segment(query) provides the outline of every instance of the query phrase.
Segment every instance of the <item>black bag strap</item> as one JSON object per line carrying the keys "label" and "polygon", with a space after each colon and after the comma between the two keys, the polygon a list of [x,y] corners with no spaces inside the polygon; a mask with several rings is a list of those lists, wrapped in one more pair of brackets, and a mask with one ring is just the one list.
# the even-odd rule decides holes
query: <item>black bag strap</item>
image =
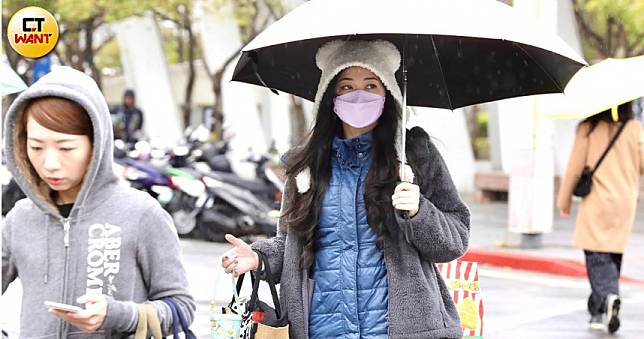
{"label": "black bag strap", "polygon": [[[239,296],[241,292],[245,275],[247,274],[245,273],[239,276],[236,283],[236,292],[237,296]],[[255,275],[256,274],[252,271],[247,272],[250,276],[251,282],[251,286],[254,286],[256,278]],[[263,264],[260,256],[257,269],[258,271],[262,270],[262,266]],[[229,305],[231,305],[235,302],[236,302],[234,294]]]}
{"label": "black bag strap", "polygon": [[591,176],[595,172],[602,162],[607,154],[614,144],[624,128],[626,126],[627,122],[623,122],[616,133],[612,138],[609,144],[601,156],[598,160],[594,168],[591,172]]}
{"label": "black bag strap", "polygon": [[264,280],[268,283],[271,293],[276,314],[277,319],[281,319],[282,317],[281,307],[275,284],[273,280],[272,274],[269,263],[261,252],[257,251],[254,252],[258,254],[259,262],[263,263],[263,270],[261,270],[261,263],[257,271],[258,276],[255,282],[254,282],[250,300],[249,303],[250,309],[253,310],[257,308],[258,304],[259,281]]}

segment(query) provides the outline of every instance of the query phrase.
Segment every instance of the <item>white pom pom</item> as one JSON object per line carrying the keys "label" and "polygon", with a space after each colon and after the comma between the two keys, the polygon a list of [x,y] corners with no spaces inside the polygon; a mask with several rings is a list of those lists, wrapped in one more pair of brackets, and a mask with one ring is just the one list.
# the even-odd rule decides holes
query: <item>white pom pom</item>
{"label": "white pom pom", "polygon": [[410,182],[410,183],[414,181],[414,174],[411,167],[407,164],[404,166],[399,167],[399,177],[402,181],[406,182]]}
{"label": "white pom pom", "polygon": [[310,182],[310,170],[308,167],[296,175],[295,179],[298,192],[302,194],[307,192],[310,188],[311,183]]}

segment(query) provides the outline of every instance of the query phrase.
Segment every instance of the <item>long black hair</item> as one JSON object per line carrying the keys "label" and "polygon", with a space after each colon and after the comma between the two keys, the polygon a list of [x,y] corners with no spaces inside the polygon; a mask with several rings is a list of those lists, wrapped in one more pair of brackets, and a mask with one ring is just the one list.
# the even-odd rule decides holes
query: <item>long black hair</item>
{"label": "long black hair", "polygon": [[[590,127],[587,133],[588,136],[595,129],[599,122],[604,121],[608,123],[613,123],[612,114],[610,109],[602,112],[589,117],[583,120],[580,125],[584,123],[589,123]],[[628,121],[634,118],[632,106],[632,102],[628,102],[618,106],[618,122],[626,123]]]}
{"label": "long black hair", "polygon": [[[289,232],[295,232],[304,242],[304,252],[300,264],[300,269],[309,269],[314,261],[315,251],[315,236],[320,217],[322,203],[331,175],[331,147],[334,136],[342,134],[342,123],[333,110],[333,99],[335,95],[335,87],[338,77],[337,75],[327,88],[322,98],[316,117],[315,125],[304,145],[291,150],[285,160],[287,180],[287,188],[291,193],[285,203],[286,209],[282,214],[288,224]],[[378,236],[377,244],[381,244],[388,232],[387,225],[393,225],[395,221],[391,198],[398,179],[398,160],[395,146],[400,114],[399,109],[391,93],[387,90],[383,112],[373,130],[372,161],[365,183],[364,201],[367,212],[367,221]],[[308,167],[310,171],[310,189],[304,193],[297,192],[295,176]]]}

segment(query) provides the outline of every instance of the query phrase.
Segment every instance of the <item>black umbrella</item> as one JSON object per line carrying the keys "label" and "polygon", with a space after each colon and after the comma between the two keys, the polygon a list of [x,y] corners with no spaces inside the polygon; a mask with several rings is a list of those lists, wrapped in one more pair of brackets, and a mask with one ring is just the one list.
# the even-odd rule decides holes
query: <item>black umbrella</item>
{"label": "black umbrella", "polygon": [[[420,106],[453,109],[474,104],[527,95],[562,92],[570,79],[586,62],[558,37],[529,22],[511,7],[494,0],[312,0],[298,7],[270,26],[245,47],[235,69],[232,80],[258,85],[285,92],[310,100],[314,99],[321,72],[315,65],[315,54],[322,44],[335,39],[383,39],[394,43],[401,52],[403,64],[397,75],[404,96],[403,105]],[[403,129],[406,120],[403,109]]]}

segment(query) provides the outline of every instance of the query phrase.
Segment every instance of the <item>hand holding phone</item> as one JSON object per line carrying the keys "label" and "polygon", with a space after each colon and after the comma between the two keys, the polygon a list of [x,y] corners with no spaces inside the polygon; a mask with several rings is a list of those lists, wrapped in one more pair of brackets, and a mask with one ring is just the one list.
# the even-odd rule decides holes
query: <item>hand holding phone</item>
{"label": "hand holding phone", "polygon": [[77,306],[71,305],[55,302],[49,301],[45,301],[44,303],[47,307],[65,312],[76,313],[83,311],[83,308]]}
{"label": "hand holding phone", "polygon": [[101,327],[107,314],[107,310],[108,302],[106,296],[102,295],[90,295],[86,294],[76,299],[77,304],[85,305],[85,308],[53,302],[44,302],[50,309],[51,314],[76,327],[85,332],[95,332]]}

